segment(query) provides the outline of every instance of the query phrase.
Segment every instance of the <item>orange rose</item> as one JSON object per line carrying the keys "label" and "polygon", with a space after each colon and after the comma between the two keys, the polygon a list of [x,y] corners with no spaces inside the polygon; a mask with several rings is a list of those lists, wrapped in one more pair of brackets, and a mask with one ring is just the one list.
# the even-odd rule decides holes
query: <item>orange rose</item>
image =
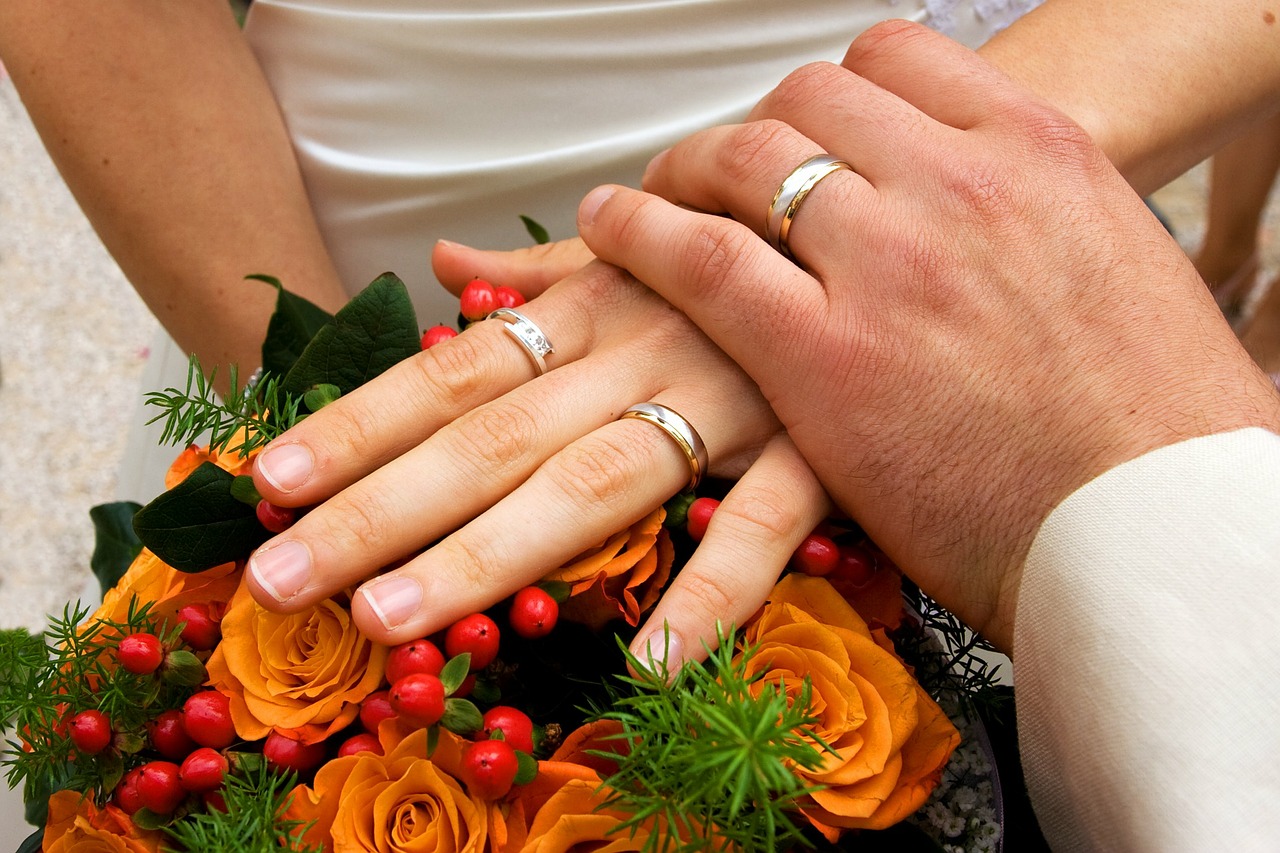
{"label": "orange rose", "polygon": [[49,799],[49,809],[42,849],[46,853],[159,853],[163,837],[159,832],[140,830],[126,813],[111,804],[99,810],[92,801],[73,791],[65,790],[56,793]]}
{"label": "orange rose", "polygon": [[136,598],[139,603],[154,602],[151,612],[161,620],[175,623],[177,611],[187,604],[209,602],[227,602],[240,584],[240,574],[235,563],[227,563],[199,573],[191,574],[180,572],[167,565],[147,549],[143,549],[114,588],[107,592],[101,605],[93,615],[94,620],[126,621],[131,601]]}
{"label": "orange rose", "polygon": [[561,616],[599,631],[607,622],[620,616],[632,626],[638,625],[642,614],[654,605],[669,577],[674,554],[669,535],[662,525],[666,511],[661,507],[626,530],[617,533],[600,546],[583,553],[568,564],[546,576],[545,580],[565,582],[570,585],[570,600],[561,606]]}
{"label": "orange rose", "polygon": [[491,805],[469,795],[456,777],[464,741],[444,729],[431,759],[426,758],[426,729],[418,729],[404,737],[404,729],[393,720],[381,724],[379,733],[386,755],[367,752],[330,761],[317,772],[313,786],[298,786],[287,814],[288,818],[313,823],[304,835],[306,842],[336,853],[377,850],[386,853],[417,851],[486,851]]}
{"label": "orange rose", "polygon": [[[214,450],[207,446],[190,445],[179,454],[165,475],[165,490],[174,488],[204,462],[210,462],[236,476],[252,474],[252,462],[260,450],[256,449],[243,456],[237,451],[221,452]],[[239,431],[232,439],[228,446],[233,448],[242,443],[245,437],[244,431]]]}
{"label": "orange rose", "polygon": [[921,807],[934,787],[960,738],[955,728],[895,655],[881,646],[850,605],[824,580],[791,573],[778,582],[762,612],[746,633],[746,642],[760,647],[748,666],[749,674],[764,672],[763,682],[778,684],[792,697],[799,693],[803,677],[810,678],[816,733],[836,750],[817,771],[796,770],[807,782],[824,786],[803,809],[810,821],[833,841],[842,828],[880,829],[893,825]]}
{"label": "orange rose", "polygon": [[609,791],[600,787],[598,782],[585,779],[569,779],[539,809],[530,826],[522,853],[569,853],[580,850],[590,850],[596,853],[616,853],[645,850],[651,831],[646,825],[634,830],[617,830],[618,825],[628,817],[627,813],[604,807]]}
{"label": "orange rose", "polygon": [[347,609],[331,598],[297,614],[277,614],[261,608],[251,596],[247,585],[241,582],[222,621],[222,639],[207,664],[210,683],[231,699],[231,711],[237,733],[246,740],[263,739],[272,728],[291,731],[306,743],[315,743],[344,728],[357,717],[360,703],[381,684],[388,649],[367,639],[355,626]]}

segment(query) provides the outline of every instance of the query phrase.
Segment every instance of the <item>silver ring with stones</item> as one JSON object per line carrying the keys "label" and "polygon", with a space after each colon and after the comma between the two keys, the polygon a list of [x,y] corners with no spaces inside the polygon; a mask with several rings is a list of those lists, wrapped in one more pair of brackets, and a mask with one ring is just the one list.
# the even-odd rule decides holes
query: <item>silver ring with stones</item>
{"label": "silver ring with stones", "polygon": [[554,353],[554,348],[549,340],[536,323],[514,309],[503,307],[491,312],[486,319],[499,319],[505,322],[505,331],[513,337],[529,357],[539,375],[545,374],[547,367],[544,356]]}
{"label": "silver ring with stones", "polygon": [[672,438],[685,456],[690,468],[691,476],[686,491],[692,491],[697,487],[706,471],[709,463],[707,450],[700,436],[688,421],[672,409],[657,403],[647,402],[630,406],[619,418],[633,418],[643,420],[658,426]]}
{"label": "silver ring with stones", "polygon": [[795,260],[788,246],[789,232],[792,222],[802,203],[813,188],[822,180],[836,171],[852,168],[848,163],[830,155],[818,155],[807,160],[791,172],[782,182],[770,203],[766,220],[766,239],[772,247],[789,259]]}

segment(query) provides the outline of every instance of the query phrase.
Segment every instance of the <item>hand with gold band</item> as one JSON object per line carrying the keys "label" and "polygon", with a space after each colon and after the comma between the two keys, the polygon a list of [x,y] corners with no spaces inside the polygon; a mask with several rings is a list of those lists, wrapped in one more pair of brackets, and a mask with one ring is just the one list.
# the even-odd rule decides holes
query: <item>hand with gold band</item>
{"label": "hand with gold band", "polygon": [[649,194],[613,186],[594,190],[580,208],[580,234],[596,256],[626,268],[690,316],[753,377],[833,498],[926,590],[1007,650],[1022,563],[1045,516],[1074,489],[1118,464],[1180,439],[1252,425],[1278,429],[1280,400],[1231,335],[1184,254],[1081,129],[966,49],[921,28],[899,22],[874,28],[854,42],[843,64],[801,68],[763,100],[748,123],[698,132],[652,161],[643,183]]}
{"label": "hand with gold band", "polygon": [[[700,657],[702,641],[714,642],[716,619],[743,622],[758,607],[799,543],[829,511],[829,502],[751,381],[690,322],[661,298],[618,269],[594,261],[518,308],[485,320],[415,356],[303,421],[268,446],[257,460],[255,482],[266,499],[284,506],[315,506],[288,530],[258,548],[247,568],[256,599],[272,610],[296,610],[354,585],[354,618],[371,637],[389,643],[425,636],[536,581],[708,475],[741,478],[717,511],[715,523],[648,626],[642,626],[640,649],[667,618],[678,646]],[[447,246],[441,253],[446,267],[465,250]],[[464,283],[446,272],[440,277],[459,287]]]}

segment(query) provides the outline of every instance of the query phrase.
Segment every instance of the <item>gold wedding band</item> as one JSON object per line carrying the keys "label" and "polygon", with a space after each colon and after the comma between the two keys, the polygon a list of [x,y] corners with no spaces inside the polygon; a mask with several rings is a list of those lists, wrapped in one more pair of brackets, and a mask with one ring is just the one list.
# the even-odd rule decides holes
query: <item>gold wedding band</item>
{"label": "gold wedding band", "polygon": [[802,203],[815,186],[830,174],[843,169],[853,170],[849,163],[828,155],[819,155],[809,159],[793,170],[782,182],[770,203],[766,220],[766,239],[772,247],[789,259],[795,259],[788,245],[789,232],[792,222]]}
{"label": "gold wedding band", "polygon": [[537,324],[516,310],[504,307],[491,312],[486,319],[500,319],[506,323],[505,330],[511,335],[527,354],[539,375],[545,374],[547,367],[544,356],[554,353],[554,348]]}
{"label": "gold wedding band", "polygon": [[647,402],[631,406],[619,417],[640,419],[656,425],[671,437],[685,456],[690,468],[691,476],[686,491],[692,491],[698,486],[709,464],[707,450],[700,436],[688,421],[672,409],[657,403]]}

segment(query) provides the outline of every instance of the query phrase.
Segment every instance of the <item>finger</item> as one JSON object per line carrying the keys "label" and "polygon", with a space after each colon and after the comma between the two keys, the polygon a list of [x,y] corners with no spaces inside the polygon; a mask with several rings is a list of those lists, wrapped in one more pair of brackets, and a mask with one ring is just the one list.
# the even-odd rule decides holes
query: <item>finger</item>
{"label": "finger", "polygon": [[573,238],[535,246],[506,251],[482,250],[443,240],[437,242],[432,252],[432,264],[436,277],[445,288],[457,296],[471,279],[482,278],[494,284],[512,287],[528,299],[534,298],[552,285],[588,264],[594,258],[579,238]]}
{"label": "finger", "polygon": [[632,643],[631,652],[641,663],[662,661],[673,674],[685,660],[700,660],[718,644],[717,628],[742,627],[763,603],[798,546],[831,511],[831,504],[816,477],[785,433],[779,433],[767,446],[748,472],[734,485],[712,517],[702,541],[686,565],[680,571]]}
{"label": "finger", "polygon": [[[926,27],[907,21],[896,20],[882,23],[867,30],[852,43],[841,64],[845,69],[908,102],[936,121],[961,130],[971,129],[1006,116],[1011,109],[1026,109],[1029,95],[997,68],[966,47]],[[823,122],[811,105],[806,111],[812,118],[793,115],[799,127],[812,129]]]}
{"label": "finger", "polygon": [[767,399],[772,399],[770,366],[791,364],[806,354],[814,338],[804,331],[822,328],[829,300],[819,282],[774,251],[738,222],[679,208],[653,195],[611,185],[595,189],[584,200],[579,211],[578,229],[589,247],[602,259],[627,269],[688,316],[758,382]]}
{"label": "finger", "polygon": [[[413,447],[461,415],[534,378],[535,372],[522,348],[505,330],[507,324],[494,318],[470,327],[464,332],[394,366],[383,375],[310,416],[270,443],[255,461],[255,485],[266,500],[285,506],[306,506],[319,503]],[[574,361],[591,351],[596,341],[594,318],[628,310],[636,294],[628,289],[612,287],[609,280],[621,274],[600,264],[574,276],[575,287],[563,289],[559,295],[522,306],[520,310],[543,330],[556,348],[545,360],[551,369]]]}
{"label": "finger", "polygon": [[[634,418],[609,423],[553,456],[522,485],[470,523],[402,567],[362,586],[353,599],[353,614],[360,628],[379,642],[396,642],[438,630],[470,613],[482,610],[570,561],[576,555],[650,513],[687,483],[690,471],[687,459],[667,434],[653,425]],[[744,418],[732,393],[686,396],[675,389],[652,400],[670,405],[698,427],[711,455],[732,455],[748,443],[762,443],[778,426],[770,418],[762,421],[759,428],[745,434],[739,430]]]}
{"label": "finger", "polygon": [[[726,213],[764,237],[773,199],[790,173],[807,160],[824,152],[823,148],[781,121],[761,121],[738,125],[717,127],[693,135],[654,159],[642,181],[645,189],[676,204],[714,213]],[[815,251],[803,256],[799,250],[806,244],[815,248],[828,247],[865,217],[860,213],[874,204],[875,191],[865,178],[854,171],[840,170],[827,176],[809,192],[791,223],[792,233],[808,235],[800,241],[788,240],[789,249],[798,257],[819,259],[823,254]]]}

